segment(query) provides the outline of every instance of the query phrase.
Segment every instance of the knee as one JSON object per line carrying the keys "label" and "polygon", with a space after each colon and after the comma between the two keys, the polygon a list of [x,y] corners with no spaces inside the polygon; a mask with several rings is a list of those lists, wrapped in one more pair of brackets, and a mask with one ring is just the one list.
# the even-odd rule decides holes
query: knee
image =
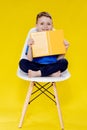
{"label": "knee", "polygon": [[60,59],[60,62],[59,60],[60,64],[61,72],[65,71],[68,67],[68,61],[65,59]]}
{"label": "knee", "polygon": [[21,67],[24,63],[24,59],[21,59],[19,62],[19,66],[21,69]]}
{"label": "knee", "polygon": [[68,61],[65,59],[63,59],[63,63],[64,63],[67,68],[68,66]]}
{"label": "knee", "polygon": [[19,66],[21,69],[25,67],[27,63],[27,60],[25,59],[21,59],[19,62]]}
{"label": "knee", "polygon": [[65,71],[68,67],[68,61],[65,59],[63,59],[63,70],[61,71]]}
{"label": "knee", "polygon": [[27,73],[28,73],[28,68],[27,65],[28,67],[27,62],[29,62],[25,59],[21,59],[19,62],[19,66],[21,70]]}

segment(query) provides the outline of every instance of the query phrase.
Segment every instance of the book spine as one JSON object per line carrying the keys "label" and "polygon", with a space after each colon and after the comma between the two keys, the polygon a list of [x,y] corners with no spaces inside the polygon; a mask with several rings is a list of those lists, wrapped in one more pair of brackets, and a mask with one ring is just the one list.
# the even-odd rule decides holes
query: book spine
{"label": "book spine", "polygon": [[52,54],[51,42],[50,37],[50,32],[48,30],[47,34],[48,46],[49,51],[48,49],[50,55],[51,54]]}

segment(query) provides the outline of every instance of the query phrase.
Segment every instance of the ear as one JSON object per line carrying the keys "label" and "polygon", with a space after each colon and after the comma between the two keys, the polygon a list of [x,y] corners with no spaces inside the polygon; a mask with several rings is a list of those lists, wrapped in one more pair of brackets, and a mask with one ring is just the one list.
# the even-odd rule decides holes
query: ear
{"label": "ear", "polygon": [[36,28],[38,32],[38,24],[36,24]]}
{"label": "ear", "polygon": [[38,24],[36,22],[36,28],[38,28]]}

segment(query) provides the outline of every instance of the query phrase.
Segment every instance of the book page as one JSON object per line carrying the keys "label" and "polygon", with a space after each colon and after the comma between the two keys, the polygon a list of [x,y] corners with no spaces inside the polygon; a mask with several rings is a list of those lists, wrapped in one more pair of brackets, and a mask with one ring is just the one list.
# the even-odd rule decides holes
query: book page
{"label": "book page", "polygon": [[32,45],[33,53],[33,57],[37,57],[44,56],[48,55],[48,46],[47,39],[46,32],[33,32],[35,33],[31,33],[31,37],[34,41],[34,44]]}
{"label": "book page", "polygon": [[49,43],[48,41],[49,45],[49,51],[50,55],[63,54],[65,54],[66,51],[64,43],[64,35],[63,30],[57,30],[53,31],[49,31],[48,39]]}

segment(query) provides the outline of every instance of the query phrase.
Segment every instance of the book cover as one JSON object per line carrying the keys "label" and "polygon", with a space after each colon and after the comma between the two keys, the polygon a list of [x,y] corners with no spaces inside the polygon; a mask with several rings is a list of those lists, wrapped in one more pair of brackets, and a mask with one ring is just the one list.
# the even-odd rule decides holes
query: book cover
{"label": "book cover", "polygon": [[52,55],[63,54],[67,53],[66,52],[65,46],[63,40],[64,42],[64,35],[63,30],[57,30],[53,31],[50,31],[36,32],[31,33],[31,37],[34,41],[34,44],[32,46],[33,53],[33,57],[38,57]]}

